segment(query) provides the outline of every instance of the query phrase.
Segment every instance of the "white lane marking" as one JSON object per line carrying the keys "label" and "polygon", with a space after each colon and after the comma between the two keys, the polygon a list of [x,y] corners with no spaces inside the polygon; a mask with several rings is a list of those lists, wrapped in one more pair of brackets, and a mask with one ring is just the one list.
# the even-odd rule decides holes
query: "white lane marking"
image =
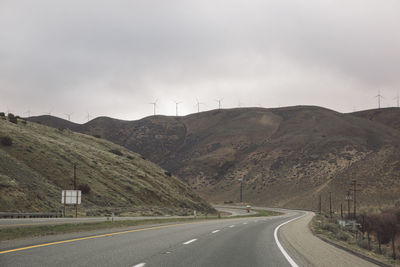
{"label": "white lane marking", "polygon": [[133,266],[134,267],[142,267],[146,265],[146,263],[140,263]]}
{"label": "white lane marking", "polygon": [[212,231],[212,233],[216,233],[220,231],[221,230],[216,230]]}
{"label": "white lane marking", "polygon": [[275,241],[278,247],[279,248],[286,259],[292,267],[298,267],[298,266],[294,260],[290,257],[283,247],[279,241],[277,234],[280,228],[280,227],[284,225],[300,218],[304,217],[307,214],[303,214],[303,215],[292,219],[280,224],[280,225],[277,226],[274,231],[274,235]]}
{"label": "white lane marking", "polygon": [[182,243],[185,245],[189,244],[193,242],[197,241],[197,239],[193,239],[191,240],[190,240],[186,242]]}
{"label": "white lane marking", "polygon": [[246,222],[243,223],[244,225],[248,223]]}
{"label": "white lane marking", "polygon": [[236,226],[235,225],[231,225],[228,227],[232,228]]}

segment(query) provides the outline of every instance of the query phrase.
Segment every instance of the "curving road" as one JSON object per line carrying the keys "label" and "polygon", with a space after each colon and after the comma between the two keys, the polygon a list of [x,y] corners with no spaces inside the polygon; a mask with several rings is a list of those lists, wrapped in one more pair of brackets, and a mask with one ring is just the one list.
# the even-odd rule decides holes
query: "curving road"
{"label": "curving road", "polygon": [[75,234],[56,237],[46,237],[46,240],[29,240],[0,243],[0,266],[140,266],[291,266],[278,247],[274,237],[274,231],[278,225],[290,219],[300,216],[303,212],[291,211],[284,215],[275,217],[241,218],[149,226],[110,231],[109,234],[99,233]]}
{"label": "curving road", "polygon": [[[0,242],[0,266],[132,266],[136,267],[151,266],[303,266],[375,266],[375,265],[330,245],[313,236],[307,225],[313,216],[311,212],[283,210],[286,214],[273,217],[251,217],[154,225],[111,230],[53,236],[30,239]],[[232,207],[222,207],[221,209],[231,209]]]}

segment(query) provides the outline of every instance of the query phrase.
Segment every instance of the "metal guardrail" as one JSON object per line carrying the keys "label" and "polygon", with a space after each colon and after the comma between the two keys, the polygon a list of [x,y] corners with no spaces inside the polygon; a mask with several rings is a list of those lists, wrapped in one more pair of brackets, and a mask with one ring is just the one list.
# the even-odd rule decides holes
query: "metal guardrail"
{"label": "metal guardrail", "polygon": [[0,212],[0,218],[56,218],[63,217],[61,212],[40,213],[24,213],[6,212]]}

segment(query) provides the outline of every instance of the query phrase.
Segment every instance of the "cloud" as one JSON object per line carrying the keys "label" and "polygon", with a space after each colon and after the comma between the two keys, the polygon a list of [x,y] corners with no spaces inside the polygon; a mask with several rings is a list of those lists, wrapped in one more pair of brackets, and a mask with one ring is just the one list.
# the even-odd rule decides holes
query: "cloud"
{"label": "cloud", "polygon": [[208,104],[203,109],[217,108],[215,99],[224,97],[224,107],[235,107],[240,102],[248,106],[273,106],[303,104],[321,105],[341,111],[374,107],[378,87],[386,97],[386,105],[396,104],[392,99],[400,86],[400,36],[398,32],[400,21],[398,14],[400,3],[394,0],[306,1],[293,0],[283,1],[241,1],[237,0],[197,1],[93,1],[15,1],[8,0],[0,2],[0,109],[9,108],[19,113],[31,108],[37,114],[53,108],[58,114],[74,112],[73,120],[83,122],[87,111],[97,115],[105,115],[126,119],[137,119],[152,113],[150,102],[159,99],[158,113],[173,115],[175,111],[174,99],[184,101],[180,107],[181,114],[195,112],[195,97]]}

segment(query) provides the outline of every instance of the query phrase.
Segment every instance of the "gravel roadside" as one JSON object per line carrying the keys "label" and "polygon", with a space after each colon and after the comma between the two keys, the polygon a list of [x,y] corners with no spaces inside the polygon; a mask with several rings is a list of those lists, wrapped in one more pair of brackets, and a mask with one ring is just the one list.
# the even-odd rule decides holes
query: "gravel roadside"
{"label": "gravel roadside", "polygon": [[361,267],[378,266],[342,250],[326,243],[313,235],[308,226],[314,214],[312,212],[308,212],[305,216],[299,219],[285,225],[280,230],[280,238],[288,252],[300,266],[342,266]]}

